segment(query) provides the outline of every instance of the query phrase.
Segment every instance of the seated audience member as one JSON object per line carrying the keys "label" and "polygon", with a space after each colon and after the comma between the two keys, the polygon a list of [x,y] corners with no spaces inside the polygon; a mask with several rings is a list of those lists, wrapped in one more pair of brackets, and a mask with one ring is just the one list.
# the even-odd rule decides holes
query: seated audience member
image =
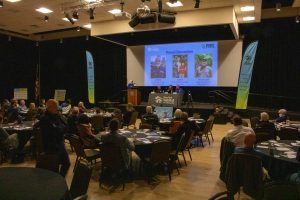
{"label": "seated audience member", "polygon": [[120,147],[122,156],[123,157],[124,163],[126,169],[129,169],[131,157],[131,151],[133,151],[135,147],[133,143],[126,137],[118,133],[119,121],[116,119],[112,119],[114,120],[111,120],[109,125],[110,133],[107,134],[102,136],[101,138],[102,144],[111,143],[118,145]]}
{"label": "seated audience member", "polygon": [[77,126],[78,124],[79,112],[79,108],[75,106],[71,109],[71,113],[68,117],[67,120],[68,126],[68,130],[69,134],[78,134]]}
{"label": "seated audience member", "polygon": [[225,136],[229,138],[231,142],[233,142],[236,147],[243,147],[244,145],[244,141],[245,135],[249,133],[254,134],[255,134],[252,128],[243,126],[243,121],[241,117],[237,116],[233,118],[233,120],[234,128],[228,131],[227,135]]}
{"label": "seated audience member", "polygon": [[18,106],[19,113],[23,113],[21,114],[26,113],[27,113],[28,109],[26,105],[26,104],[25,100],[20,100],[19,103],[19,108]]}
{"label": "seated audience member", "polygon": [[254,130],[256,131],[272,133],[275,133],[276,130],[275,127],[274,123],[273,123],[269,121],[269,117],[268,113],[264,112],[263,112],[261,113],[260,114],[260,120],[256,125],[255,129]]}
{"label": "seated audience member", "polygon": [[159,122],[158,116],[155,114],[153,112],[152,106],[147,106],[146,109],[146,115],[145,113],[142,117],[142,123],[144,123],[149,124],[153,126],[157,126]]}
{"label": "seated audience member", "polygon": [[184,90],[180,87],[181,86],[177,84],[175,88],[175,92],[178,94],[184,94]]}
{"label": "seated audience member", "polygon": [[171,85],[169,85],[166,91],[168,91],[166,92],[172,94],[173,92],[173,86]]}
{"label": "seated audience member", "polygon": [[162,91],[161,86],[157,86],[156,90],[154,91],[157,93],[163,93],[163,89]]}
{"label": "seated audience member", "polygon": [[179,126],[183,123],[181,119],[182,112],[181,109],[176,109],[174,113],[174,117],[171,122],[169,129],[169,133],[171,134],[176,133],[177,130]]}
{"label": "seated audience member", "polygon": [[45,99],[40,99],[39,105],[38,108],[38,118],[44,114],[46,110],[45,100],[46,101]]}
{"label": "seated audience member", "polygon": [[132,103],[128,103],[126,107],[126,112],[124,114],[124,124],[127,125],[131,122],[130,121],[132,114],[135,110]]}
{"label": "seated audience member", "polygon": [[287,110],[285,109],[280,109],[278,112],[279,116],[280,117],[276,118],[275,122],[278,123],[286,122],[287,118],[288,120],[287,114]]}
{"label": "seated audience member", "polygon": [[122,113],[120,109],[116,108],[116,110],[115,108],[112,114],[112,118],[114,119],[118,119],[119,123],[119,128],[122,128],[123,126],[123,117]]}
{"label": "seated audience member", "polygon": [[72,106],[71,104],[71,100],[69,99],[67,99],[61,106],[62,110],[62,114],[67,115],[69,114]]}
{"label": "seated audience member", "polygon": [[174,113],[174,117],[172,121],[180,121],[181,119],[182,110],[180,109],[176,109]]}
{"label": "seated audience member", "polygon": [[26,116],[26,120],[29,121],[34,121],[36,119],[37,115],[38,112],[36,108],[35,103],[30,103],[28,112],[27,112]]}
{"label": "seated audience member", "polygon": [[63,120],[62,116],[58,113],[58,105],[57,101],[53,99],[49,99],[46,104],[46,111],[42,117],[41,118],[39,123],[41,131],[43,145],[45,153],[51,155],[57,155],[59,158],[60,166],[61,164],[60,170],[60,174],[64,177],[65,177],[70,166],[70,162],[68,154],[65,148],[64,141],[64,136],[66,132],[67,134],[67,123]]}
{"label": "seated audience member", "polygon": [[3,122],[3,117],[4,116],[0,115],[0,148],[3,150],[9,150],[9,148],[17,149],[16,148],[18,147],[18,143],[19,143],[17,134],[13,134],[9,135],[5,129],[4,130],[2,126]]}
{"label": "seated audience member", "polygon": [[242,147],[236,147],[234,153],[240,153],[252,155],[262,158],[262,154],[254,149],[255,141],[256,143],[256,138],[255,134],[250,133],[246,133],[244,139],[244,146]]}
{"label": "seated audience member", "polygon": [[83,114],[80,114],[78,118],[78,126],[77,124],[78,133],[83,143],[86,147],[96,147],[97,145],[100,141],[100,136],[98,135],[93,134],[91,127],[92,128],[90,121],[90,120],[87,115]]}
{"label": "seated audience member", "polygon": [[79,112],[81,113],[85,113],[86,112],[86,108],[84,104],[84,102],[80,101],[78,104]]}
{"label": "seated audience member", "polygon": [[7,111],[7,122],[10,123],[14,123],[20,121],[21,118],[20,118],[18,110],[18,105],[17,100],[13,99],[11,100],[11,104]]}

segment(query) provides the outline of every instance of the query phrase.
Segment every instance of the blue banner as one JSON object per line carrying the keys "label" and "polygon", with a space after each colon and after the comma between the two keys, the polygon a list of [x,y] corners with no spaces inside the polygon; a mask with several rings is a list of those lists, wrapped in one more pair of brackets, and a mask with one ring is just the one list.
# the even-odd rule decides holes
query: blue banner
{"label": "blue banner", "polygon": [[94,65],[93,58],[92,54],[88,51],[86,51],[87,67],[87,74],[88,90],[88,98],[90,103],[93,104],[95,103],[95,90],[94,73]]}
{"label": "blue banner", "polygon": [[253,68],[253,66],[255,59],[256,52],[258,44],[258,41],[255,41],[248,45],[248,46],[244,54],[242,62],[240,74],[239,81],[237,96],[236,103],[236,109],[247,109],[248,97],[250,89],[251,80]]}

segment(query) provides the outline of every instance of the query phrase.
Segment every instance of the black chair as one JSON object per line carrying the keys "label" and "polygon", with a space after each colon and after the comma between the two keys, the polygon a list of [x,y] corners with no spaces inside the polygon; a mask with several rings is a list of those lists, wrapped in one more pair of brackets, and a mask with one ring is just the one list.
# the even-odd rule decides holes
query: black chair
{"label": "black chair", "polygon": [[219,178],[223,181],[225,182],[225,175],[227,167],[227,163],[229,159],[233,153],[235,148],[235,146],[227,137],[223,137],[221,141],[220,154],[220,174]]}
{"label": "black chair", "polygon": [[256,138],[256,143],[259,143],[264,141],[273,140],[275,139],[275,135],[273,133],[265,132],[256,132],[258,131],[255,132]]}
{"label": "black chair", "polygon": [[98,132],[104,130],[104,121],[103,116],[99,115],[95,115],[91,117],[91,124],[94,131],[94,132]]}
{"label": "black chair", "polygon": [[286,181],[275,181],[265,184],[264,189],[264,195],[263,200],[300,200],[300,188],[299,184],[293,184]]}
{"label": "black chair", "polygon": [[136,121],[139,113],[137,111],[133,111],[135,112],[132,112],[129,123],[128,122],[128,126],[133,125],[134,125],[135,128]]}
{"label": "black chair", "polygon": [[36,163],[36,168],[40,168],[44,169],[58,173],[59,173],[59,159],[57,155],[53,155],[49,154],[50,155],[45,154],[41,154],[37,156]]}
{"label": "black chair", "polygon": [[180,174],[178,167],[176,163],[177,160],[179,165],[181,168],[181,164],[178,156],[179,151],[182,149],[183,141],[184,143],[185,134],[184,132],[181,136],[180,140],[176,148],[176,150],[171,151],[170,156],[170,163],[173,167],[175,164],[178,174]]}
{"label": "black chair", "polygon": [[75,169],[73,178],[71,183],[70,190],[71,197],[75,200],[86,200],[87,198],[87,192],[89,185],[91,177],[92,171],[92,169],[80,162],[78,162],[76,167]]}
{"label": "black chair", "polygon": [[70,141],[70,143],[73,147],[75,151],[77,157],[76,158],[74,169],[73,171],[75,170],[76,166],[80,160],[84,160],[88,162],[89,164],[93,164],[93,160],[95,165],[96,162],[98,158],[99,160],[101,157],[101,155],[99,151],[95,149],[85,149],[84,150],[83,145],[80,139],[77,135],[71,135],[69,139]]}
{"label": "black chair", "polygon": [[120,180],[121,180],[123,187],[123,191],[125,188],[125,182],[126,170],[124,160],[122,156],[121,150],[119,146],[117,144],[111,143],[105,143],[100,145],[101,156],[102,164],[102,169],[99,181],[100,181],[100,186],[103,184],[101,183],[106,181],[105,180],[109,179],[114,182]]}
{"label": "black chair", "polygon": [[281,141],[282,140],[298,140],[300,139],[298,129],[294,128],[287,127],[285,128],[281,128],[278,134],[278,135]]}
{"label": "black chair", "polygon": [[213,124],[214,120],[214,116],[210,116],[206,122],[205,126],[204,127],[203,131],[198,134],[199,136],[198,140],[197,138],[197,143],[201,142],[203,147],[202,136],[205,136],[207,141],[208,141],[208,142],[210,146],[210,140],[209,135],[211,135],[213,141],[212,131],[211,133],[211,131]]}
{"label": "black chair", "polygon": [[192,157],[190,151],[191,146],[191,142],[194,136],[194,132],[195,133],[192,129],[192,131],[186,132],[185,135],[184,140],[183,140],[181,148],[179,152],[179,155],[182,155],[184,160],[185,165],[187,166],[187,164],[185,156],[184,151],[188,151],[190,159],[192,162]]}
{"label": "black chair", "polygon": [[152,129],[153,127],[151,124],[143,123],[141,125],[140,123],[139,129]]}
{"label": "black chair", "polygon": [[259,122],[260,121],[258,117],[251,117],[250,120],[251,128],[254,129]]}

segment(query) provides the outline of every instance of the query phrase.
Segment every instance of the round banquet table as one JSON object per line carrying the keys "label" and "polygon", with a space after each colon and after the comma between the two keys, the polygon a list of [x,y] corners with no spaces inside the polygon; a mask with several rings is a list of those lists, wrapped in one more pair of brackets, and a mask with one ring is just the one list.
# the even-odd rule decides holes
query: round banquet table
{"label": "round banquet table", "polygon": [[[296,158],[297,153],[298,149],[300,146],[300,144],[293,140],[280,140],[278,141],[272,140],[268,141],[262,142],[256,145],[256,150],[260,152],[262,154],[264,167],[267,169],[269,174],[272,179],[281,179],[286,177],[287,176],[300,170],[300,163]],[[270,154],[270,145],[273,144],[272,148],[273,150],[273,155]]]}
{"label": "round banquet table", "polygon": [[5,167],[0,169],[0,199],[11,200],[67,200],[71,199],[69,194],[68,187],[64,178],[60,175],[56,173],[47,170],[35,168],[19,167]]}

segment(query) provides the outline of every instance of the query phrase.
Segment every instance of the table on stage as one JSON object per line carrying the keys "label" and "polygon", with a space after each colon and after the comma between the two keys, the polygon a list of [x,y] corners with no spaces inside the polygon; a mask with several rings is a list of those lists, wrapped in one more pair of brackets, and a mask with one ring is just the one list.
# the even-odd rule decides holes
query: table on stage
{"label": "table on stage", "polygon": [[71,198],[69,192],[68,187],[65,180],[61,175],[47,170],[35,168],[21,167],[4,167],[0,169],[0,198],[7,200],[70,200]]}
{"label": "table on stage", "polygon": [[178,94],[174,93],[173,94],[163,93],[150,93],[148,99],[148,105],[162,106],[169,107],[179,107],[182,103],[182,99],[183,95],[182,94]]}
{"label": "table on stage", "polygon": [[[281,140],[277,141],[273,140],[269,140],[269,141],[262,142],[257,144],[256,146],[256,150],[260,152],[262,154],[263,158],[263,164],[264,166],[268,171],[269,176],[274,179],[279,179],[284,178],[287,176],[300,170],[300,162],[296,159],[298,148],[300,147],[300,143],[298,141],[290,140]],[[271,152],[270,148],[272,148]]]}

